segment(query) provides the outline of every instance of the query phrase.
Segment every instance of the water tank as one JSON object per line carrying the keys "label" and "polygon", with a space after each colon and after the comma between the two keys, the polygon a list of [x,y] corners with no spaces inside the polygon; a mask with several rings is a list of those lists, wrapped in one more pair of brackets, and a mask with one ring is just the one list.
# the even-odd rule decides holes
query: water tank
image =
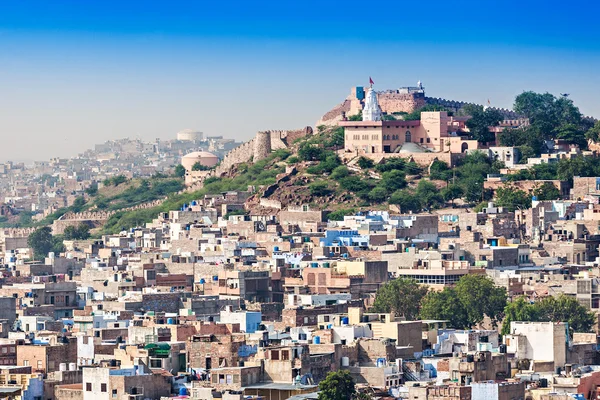
{"label": "water tank", "polygon": [[541,378],[539,381],[539,387],[542,388],[547,388],[548,386],[548,379],[546,378]]}
{"label": "water tank", "polygon": [[48,255],[48,257],[52,259],[55,258],[55,253],[53,252],[49,252]]}
{"label": "water tank", "polygon": [[168,318],[167,320],[167,324],[170,325],[174,325],[175,323],[175,322],[174,318]]}
{"label": "water tank", "polygon": [[347,317],[342,317],[341,320],[341,324],[344,325],[348,325],[349,323],[349,318]]}
{"label": "water tank", "polygon": [[501,353],[505,353],[507,352],[507,348],[506,344],[503,344],[499,345],[499,352]]}
{"label": "water tank", "polygon": [[218,276],[213,276],[212,280],[213,278],[213,281],[216,281],[214,282],[218,281]]}
{"label": "water tank", "polygon": [[179,395],[182,396],[187,396],[188,394],[187,388],[183,387],[182,386],[179,390]]}
{"label": "water tank", "polygon": [[469,362],[474,362],[474,356],[472,354],[468,354],[466,358],[466,361]]}
{"label": "water tank", "polygon": [[318,268],[318,263],[314,262],[312,264],[311,262],[311,267],[314,268]]}
{"label": "water tank", "polygon": [[532,201],[537,201],[537,196],[533,196],[532,199]]}
{"label": "water tank", "polygon": [[330,268],[330,264],[329,262],[325,262],[324,264],[323,262],[323,267],[326,268]]}
{"label": "water tank", "polygon": [[386,359],[384,358],[378,358],[376,363],[377,367],[384,367],[386,363]]}
{"label": "water tank", "polygon": [[361,318],[361,322],[364,323],[368,323],[369,321],[369,317],[365,315],[364,314]]}
{"label": "water tank", "polygon": [[203,278],[200,279],[200,284],[205,284],[205,279]]}
{"label": "water tank", "polygon": [[313,344],[320,344],[320,336],[314,336],[313,339]]}
{"label": "water tank", "polygon": [[349,367],[349,357],[342,357],[341,359],[341,363],[342,367]]}
{"label": "water tank", "polygon": [[77,370],[77,366],[76,363],[69,363],[69,371],[75,371]]}
{"label": "water tank", "polygon": [[466,376],[465,379],[465,384],[466,386],[470,385],[472,381],[472,377],[470,376]]}
{"label": "water tank", "polygon": [[67,371],[67,364],[65,363],[60,363],[59,366],[59,371]]}
{"label": "water tank", "polygon": [[274,250],[275,252],[279,252],[279,247],[278,246],[274,246]]}

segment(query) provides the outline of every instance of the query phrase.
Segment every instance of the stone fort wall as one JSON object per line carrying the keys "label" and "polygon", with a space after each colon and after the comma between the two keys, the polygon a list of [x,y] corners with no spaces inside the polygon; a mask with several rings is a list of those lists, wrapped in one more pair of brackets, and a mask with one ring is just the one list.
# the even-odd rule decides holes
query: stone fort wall
{"label": "stone fort wall", "polygon": [[304,127],[306,128],[295,130],[274,130],[258,132],[254,138],[249,141],[244,143],[227,153],[221,162],[215,169],[214,176],[220,176],[230,171],[234,166],[242,163],[255,162],[259,161],[267,157],[274,150],[283,149],[287,148],[296,140],[303,137],[311,135],[313,131],[311,127]]}

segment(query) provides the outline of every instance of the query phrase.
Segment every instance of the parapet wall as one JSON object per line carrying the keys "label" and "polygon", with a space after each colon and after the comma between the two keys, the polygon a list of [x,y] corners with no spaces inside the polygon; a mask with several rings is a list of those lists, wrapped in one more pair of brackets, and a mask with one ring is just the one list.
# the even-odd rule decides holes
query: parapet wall
{"label": "parapet wall", "polygon": [[[439,105],[444,107],[456,113],[459,112],[463,108],[468,105],[479,106],[478,104],[459,101],[456,101],[439,98],[425,97],[425,104],[435,105]],[[505,120],[512,120],[519,119],[521,116],[510,109],[491,107],[490,108],[501,112]]]}

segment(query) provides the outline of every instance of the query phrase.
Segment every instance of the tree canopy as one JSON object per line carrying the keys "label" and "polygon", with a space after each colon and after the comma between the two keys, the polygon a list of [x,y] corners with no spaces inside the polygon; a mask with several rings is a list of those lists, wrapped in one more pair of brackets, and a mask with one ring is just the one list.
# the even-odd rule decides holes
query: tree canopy
{"label": "tree canopy", "polygon": [[373,311],[380,313],[392,313],[397,316],[406,318],[408,320],[414,320],[419,314],[421,301],[428,292],[428,288],[411,279],[403,278],[399,278],[388,282],[381,287],[377,292],[375,301],[373,305]]}
{"label": "tree canopy", "polygon": [[47,256],[49,252],[59,253],[65,250],[62,241],[62,237],[58,236],[53,236],[50,227],[42,227],[30,234],[28,238],[28,246],[34,250],[34,256],[38,259],[42,259]]}
{"label": "tree canopy", "polygon": [[465,107],[466,111],[471,117],[466,123],[467,126],[472,137],[480,143],[488,143],[495,140],[495,134],[489,130],[490,127],[498,126],[503,119],[503,116],[501,112],[492,108],[485,108],[481,106],[470,105],[469,107]]}
{"label": "tree canopy", "polygon": [[540,185],[534,188],[533,195],[536,196],[537,200],[543,201],[544,200],[556,200],[560,198],[560,192],[558,188],[554,184],[550,182],[545,182]]}
{"label": "tree canopy", "polygon": [[63,235],[65,240],[87,240],[90,236],[90,228],[87,224],[83,223],[76,227],[74,226],[69,226],[64,229]]}
{"label": "tree canopy", "polygon": [[573,297],[561,294],[555,297],[550,296],[533,303],[528,301],[525,297],[521,297],[506,305],[504,312],[505,316],[501,331],[502,335],[510,333],[510,323],[514,321],[533,322],[567,322],[570,330],[573,332],[590,332],[596,320],[595,314],[589,311]]}
{"label": "tree canopy", "polygon": [[532,199],[530,195],[524,191],[508,185],[497,189],[495,194],[496,204],[497,206],[506,208],[509,211],[513,211],[521,208],[526,209],[531,208]]}
{"label": "tree canopy", "polygon": [[506,305],[507,294],[504,288],[496,287],[493,281],[486,276],[469,274],[462,277],[454,288],[445,287],[441,292],[431,292],[423,299],[421,311],[421,318],[428,319],[439,319],[448,320],[451,326],[455,328],[468,329],[482,322],[487,315],[495,324],[502,319],[502,315]]}
{"label": "tree canopy", "polygon": [[347,370],[337,370],[339,371],[330,372],[319,384],[318,400],[346,400],[353,399],[356,395],[355,381]]}

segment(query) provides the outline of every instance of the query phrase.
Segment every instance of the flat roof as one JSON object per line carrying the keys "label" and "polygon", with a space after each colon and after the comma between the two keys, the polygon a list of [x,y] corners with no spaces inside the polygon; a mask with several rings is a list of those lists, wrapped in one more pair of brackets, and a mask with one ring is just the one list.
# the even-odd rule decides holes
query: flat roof
{"label": "flat roof", "polygon": [[319,387],[316,385],[304,385],[300,384],[294,385],[295,384],[277,383],[266,383],[264,384],[258,384],[245,387],[242,389],[260,389],[283,390],[296,390],[313,389]]}

